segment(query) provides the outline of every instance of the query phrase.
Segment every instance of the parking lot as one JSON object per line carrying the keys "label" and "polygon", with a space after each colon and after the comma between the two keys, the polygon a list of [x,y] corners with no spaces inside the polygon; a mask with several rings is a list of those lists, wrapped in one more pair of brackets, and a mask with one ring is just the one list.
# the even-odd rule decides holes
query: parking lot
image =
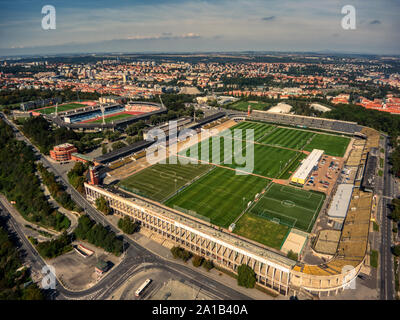
{"label": "parking lot", "polygon": [[[99,279],[95,271],[95,267],[98,261],[101,260],[108,262],[110,269],[120,262],[120,258],[113,255],[84,242],[84,246],[96,252],[92,255],[85,258],[77,253],[75,250],[69,252],[54,259],[49,260],[48,264],[54,266],[57,278],[61,281],[66,288],[73,290],[83,290],[89,288],[95,284]],[[73,243],[76,245],[79,243]]]}
{"label": "parking lot", "polygon": [[319,162],[316,170],[314,170],[304,186],[304,190],[313,190],[325,193],[326,194],[330,194],[332,191],[336,181],[341,173],[343,166],[344,160],[341,158],[330,156],[324,155]]}

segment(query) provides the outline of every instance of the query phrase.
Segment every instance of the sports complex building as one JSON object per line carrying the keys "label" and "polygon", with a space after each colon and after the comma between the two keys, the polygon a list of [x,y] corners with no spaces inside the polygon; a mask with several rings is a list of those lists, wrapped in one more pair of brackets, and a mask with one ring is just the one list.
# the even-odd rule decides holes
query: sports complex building
{"label": "sports complex building", "polygon": [[[258,285],[284,295],[303,293],[311,296],[335,294],[344,289],[356,278],[368,256],[368,238],[374,193],[364,190],[361,185],[368,154],[371,148],[378,148],[380,136],[376,130],[359,126],[355,123],[325,119],[255,111],[250,115],[236,112],[227,114],[212,125],[220,131],[238,129],[254,129],[254,170],[246,175],[236,175],[234,169],[241,166],[235,163],[215,163],[211,160],[201,164],[162,164],[146,165],[140,160],[131,162],[129,173],[114,184],[100,186],[85,184],[86,198],[94,204],[97,198],[104,197],[115,214],[130,217],[140,223],[142,230],[168,247],[179,246],[212,261],[216,265],[235,273],[241,264],[246,264],[254,270]],[[313,265],[304,262],[303,256],[306,245],[325,258],[323,263]],[[331,230],[325,226],[317,230],[318,218],[329,213],[334,213],[335,224],[340,226]],[[197,150],[199,155],[204,151],[199,144],[178,150],[177,157],[191,158],[190,150]],[[328,248],[322,241],[322,232],[336,235],[336,243]],[[330,189],[325,189],[310,179],[329,180]],[[290,250],[298,255],[298,259],[290,259],[287,254]],[[210,150],[214,151],[221,146],[215,146],[209,137]],[[353,173],[350,178],[342,176],[344,171]],[[371,164],[367,174],[375,173]],[[121,168],[109,172],[123,172]],[[225,149],[219,149],[222,158]],[[316,239],[315,244],[310,243],[311,238]]]}
{"label": "sports complex building", "polygon": [[[73,130],[82,131],[97,131],[107,129],[113,130],[126,128],[127,126],[140,120],[147,120],[153,115],[165,113],[168,110],[161,104],[151,102],[135,101],[130,101],[126,103],[113,103],[115,102],[104,103],[90,102],[77,102],[64,104],[32,110],[32,115],[42,115],[47,119],[60,127],[65,127]],[[101,101],[105,101],[103,98]]]}

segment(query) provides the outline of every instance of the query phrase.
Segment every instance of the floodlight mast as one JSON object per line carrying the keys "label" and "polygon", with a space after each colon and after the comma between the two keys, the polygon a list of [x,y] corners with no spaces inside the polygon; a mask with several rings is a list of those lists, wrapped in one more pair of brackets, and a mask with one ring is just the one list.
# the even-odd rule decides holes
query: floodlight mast
{"label": "floodlight mast", "polygon": [[100,105],[100,107],[102,114],[102,121],[103,119],[102,123],[104,126],[105,122],[105,114],[104,116],[105,109],[104,105]]}
{"label": "floodlight mast", "polygon": [[165,107],[162,100],[161,95],[160,93],[159,95],[159,99],[161,104],[163,108]]}

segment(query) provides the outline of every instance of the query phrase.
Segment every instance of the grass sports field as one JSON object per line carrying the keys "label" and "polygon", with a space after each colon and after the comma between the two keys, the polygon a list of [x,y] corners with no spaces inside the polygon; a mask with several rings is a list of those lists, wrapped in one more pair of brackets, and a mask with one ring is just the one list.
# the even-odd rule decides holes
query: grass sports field
{"label": "grass sports field", "polygon": [[[78,108],[84,107],[85,105],[86,104],[70,103],[69,104],[59,105],[58,108],[58,112],[61,112]],[[54,106],[52,107],[50,107],[37,110],[32,110],[43,114],[51,114],[55,112],[56,107]]]}
{"label": "grass sports field", "polygon": [[330,135],[322,134],[316,134],[312,139],[310,143],[303,150],[311,151],[314,149],[319,149],[324,150],[324,153],[331,156],[336,156],[343,157],[351,138],[346,137]]}
{"label": "grass sports field", "polygon": [[143,196],[156,201],[162,202],[181,188],[187,183],[200,176],[212,168],[211,166],[199,164],[189,164],[185,165],[177,164],[156,164],[143,170],[119,182],[119,186],[126,190]]}
{"label": "grass sports field", "polygon": [[[231,223],[236,222],[234,233],[279,250],[292,227],[307,232],[311,231],[325,198],[324,194],[271,182],[271,178],[288,179],[307,155],[301,150],[323,149],[327,155],[343,156],[350,139],[345,137],[330,135],[312,131],[281,127],[272,124],[244,121],[205,141],[180,152],[180,156],[207,161],[219,166],[203,164],[175,165],[157,164],[143,170],[120,182],[119,185],[125,189],[160,202],[170,207],[203,219],[221,227],[228,228]],[[254,167],[248,175],[236,175],[234,168],[241,169],[239,164],[233,163],[231,154],[235,154],[233,161],[241,152],[244,159],[248,150],[244,151],[246,145],[254,148]],[[240,137],[226,136],[227,133],[233,133],[235,129],[254,129],[254,141],[247,141],[244,130]],[[237,151],[234,147],[235,141],[242,147]],[[258,193],[258,201],[253,201]],[[226,153],[228,159],[223,159]]]}
{"label": "grass sports field", "polygon": [[229,108],[242,111],[247,111],[248,109],[248,105],[251,105],[251,108],[254,110],[268,110],[272,105],[272,103],[263,102],[259,101],[238,101],[229,106]]}
{"label": "grass sports field", "polygon": [[273,222],[253,214],[246,212],[238,221],[234,230],[234,233],[244,237],[258,242],[268,246],[279,250],[284,240],[290,229],[290,228],[284,225]]}
{"label": "grass sports field", "polygon": [[252,214],[272,220],[275,220],[279,223],[295,227],[306,232],[310,232],[314,221],[318,213],[322,206],[325,196],[325,194],[302,190],[297,188],[271,183],[262,196],[249,210]]}
{"label": "grass sports field", "polygon": [[173,208],[176,206],[188,210],[192,210],[201,215],[210,219],[211,223],[227,228],[234,221],[247,205],[249,201],[253,200],[256,194],[268,184],[270,180],[250,175],[236,175],[234,170],[217,167],[209,173],[196,181],[173,197],[168,200],[165,204]]}
{"label": "grass sports field", "polygon": [[[238,150],[235,150],[234,141],[240,141],[240,139],[234,139],[218,136],[203,141],[200,143],[180,152],[180,154],[190,158],[199,159],[224,166],[263,176],[269,178],[277,178],[282,170],[294,162],[294,160],[299,157],[300,153],[296,151],[264,145],[242,140],[241,143],[242,147]],[[236,161],[240,152],[247,161],[241,164]],[[233,158],[229,155],[225,160],[225,154],[228,149],[231,152],[226,155],[236,154]],[[246,149],[248,145],[254,148],[254,156],[250,149]],[[273,127],[266,126],[266,130],[273,130]],[[261,125],[254,130],[262,129]],[[246,138],[243,131],[242,139]],[[208,142],[208,150],[205,148]],[[248,129],[243,127],[239,129]]]}
{"label": "grass sports field", "polygon": [[[119,120],[130,117],[133,117],[134,115],[126,113],[122,113],[114,116],[105,117],[105,122],[108,123],[110,122]],[[90,123],[102,123],[103,121],[103,119],[97,119],[99,120],[90,121]]]}

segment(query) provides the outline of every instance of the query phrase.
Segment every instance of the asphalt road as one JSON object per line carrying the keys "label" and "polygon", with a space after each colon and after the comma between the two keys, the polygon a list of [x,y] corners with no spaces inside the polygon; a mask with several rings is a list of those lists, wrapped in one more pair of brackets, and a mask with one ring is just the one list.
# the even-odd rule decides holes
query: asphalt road
{"label": "asphalt road", "polygon": [[386,140],[385,164],[383,189],[382,206],[381,236],[382,236],[381,242],[380,259],[380,288],[381,300],[394,300],[394,280],[393,259],[391,251],[392,241],[392,222],[388,217],[390,214],[389,204],[391,203],[391,198],[396,196],[394,189],[394,181],[393,177],[390,173],[391,166],[389,165],[388,155],[390,148],[387,137]]}
{"label": "asphalt road", "polygon": [[[155,267],[163,269],[170,272],[199,287],[224,300],[250,300],[250,297],[220,283],[199,273],[188,267],[164,259],[144,248],[129,238],[123,236],[124,242],[129,244],[122,262],[111,270],[104,278],[91,288],[83,291],[76,292],[65,289],[61,284],[57,282],[57,299],[104,299],[136,272],[141,271],[145,264],[149,267]],[[78,192],[65,180],[53,166],[25,136],[21,134],[16,126],[4,117],[2,118],[14,129],[17,139],[23,140],[32,147],[38,158],[47,168],[49,168],[64,185],[74,201],[83,208],[88,215],[97,222],[110,227],[117,234],[121,232],[115,228]],[[32,245],[27,239],[9,214],[12,225],[22,242],[25,250],[29,253],[27,257],[31,261],[35,269],[40,270],[46,263],[40,256]]]}

